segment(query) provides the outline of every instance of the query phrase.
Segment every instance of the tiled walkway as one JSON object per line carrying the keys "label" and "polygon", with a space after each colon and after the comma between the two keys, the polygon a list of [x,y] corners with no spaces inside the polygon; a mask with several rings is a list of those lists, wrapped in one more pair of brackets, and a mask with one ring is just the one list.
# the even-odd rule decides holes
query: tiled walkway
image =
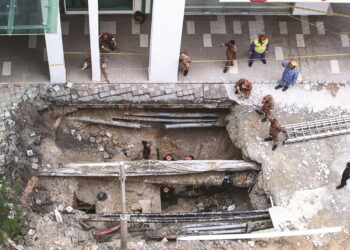
{"label": "tiled walkway", "polygon": [[[231,82],[243,77],[256,82],[278,80],[282,72],[281,61],[291,56],[300,56],[299,60],[301,72],[300,80],[307,82],[346,82],[350,81],[350,69],[346,66],[350,63],[349,18],[317,16],[301,17],[297,16],[293,18],[286,16],[185,16],[182,41],[182,49],[190,55],[193,61],[189,75],[185,78],[179,73],[179,82]],[[119,46],[124,55],[110,55],[108,59],[108,71],[111,82],[119,83],[144,83],[148,81],[148,56],[151,21],[150,15],[143,25],[134,24],[130,15],[102,15],[100,19],[100,30],[116,34]],[[0,37],[0,82],[47,82],[49,78],[44,36],[15,36],[13,37]],[[87,16],[79,15],[70,16],[62,15],[62,29],[68,80],[72,82],[89,82],[91,72],[87,70],[82,72],[80,66],[89,50],[88,21]],[[255,62],[252,68],[248,67],[248,50],[250,42],[256,35],[266,33],[271,43],[267,65],[263,65],[260,61]],[[224,63],[225,51],[220,44],[234,38],[238,47],[238,60],[226,75],[222,72]],[[315,55],[324,55],[316,58]]]}

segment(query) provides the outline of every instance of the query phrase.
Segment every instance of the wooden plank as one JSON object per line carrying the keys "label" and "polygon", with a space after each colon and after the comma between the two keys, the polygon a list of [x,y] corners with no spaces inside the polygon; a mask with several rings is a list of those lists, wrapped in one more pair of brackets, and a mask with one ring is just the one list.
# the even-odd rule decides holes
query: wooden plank
{"label": "wooden plank", "polygon": [[262,168],[255,163],[241,160],[206,160],[184,161],[163,161],[151,160],[149,161],[144,160],[140,161],[115,162],[109,163],[71,163],[62,168],[53,170],[49,169],[44,169],[39,172],[38,176],[60,176],[83,177],[114,177],[119,176],[119,169],[121,165],[125,164],[126,176],[130,177],[135,176],[156,176],[189,174],[194,173],[216,172],[233,171],[231,172],[251,170],[258,171]]}
{"label": "wooden plank", "polygon": [[295,231],[273,232],[262,233],[240,234],[215,235],[207,235],[180,237],[176,239],[180,241],[205,240],[223,240],[246,239],[261,239],[274,238],[285,237],[302,236],[322,234],[329,233],[336,233],[341,232],[342,227],[331,227],[329,228],[324,228],[305,230]]}

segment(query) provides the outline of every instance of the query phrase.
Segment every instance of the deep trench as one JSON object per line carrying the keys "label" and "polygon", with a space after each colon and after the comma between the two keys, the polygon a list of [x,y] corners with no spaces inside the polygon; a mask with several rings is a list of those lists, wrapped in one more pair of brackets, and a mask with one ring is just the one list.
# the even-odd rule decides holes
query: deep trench
{"label": "deep trench", "polygon": [[[134,161],[143,160],[143,141],[151,142],[151,150],[149,159],[162,160],[164,155],[171,154],[177,160],[184,160],[186,156],[190,154],[194,156],[196,160],[242,160],[241,150],[236,147],[229,137],[225,127],[225,116],[231,111],[227,108],[219,109],[188,108],[160,109],[144,108],[138,109],[122,108],[81,108],[56,106],[39,112],[40,119],[36,122],[41,124],[35,128],[27,127],[21,134],[22,139],[32,146],[37,154],[38,161],[40,165],[56,168],[72,162],[101,162]],[[229,206],[237,211],[250,210],[263,207],[254,204],[258,199],[266,200],[266,195],[255,191],[254,184],[258,179],[258,171],[244,171],[232,173],[216,173],[175,176],[166,178],[162,181],[156,178],[129,178],[126,183],[127,211],[134,213],[147,212],[151,213],[190,212],[211,212],[227,210]],[[53,203],[73,203],[75,208],[87,213],[120,212],[119,182],[114,178],[67,178],[41,177],[40,183],[52,196]],[[152,127],[138,128],[120,127],[113,124],[101,124],[100,121],[118,121],[117,117],[125,117],[125,114],[141,114],[139,113],[188,114],[216,114],[219,126],[196,128],[178,128],[168,129],[163,127],[162,120],[168,121],[167,116],[152,123]],[[35,130],[36,134],[40,136],[40,130],[45,132],[35,147],[32,142],[33,138],[31,130]],[[222,182],[226,176],[233,176],[233,186],[223,186]],[[99,201],[97,197],[102,191],[107,195],[105,200]],[[136,121],[141,125],[148,126],[150,121]],[[211,122],[209,117],[199,115],[200,118]],[[216,178],[214,182],[206,182],[209,177]],[[252,189],[254,193],[254,202],[250,200]],[[170,192],[165,193],[163,188],[168,188]]]}

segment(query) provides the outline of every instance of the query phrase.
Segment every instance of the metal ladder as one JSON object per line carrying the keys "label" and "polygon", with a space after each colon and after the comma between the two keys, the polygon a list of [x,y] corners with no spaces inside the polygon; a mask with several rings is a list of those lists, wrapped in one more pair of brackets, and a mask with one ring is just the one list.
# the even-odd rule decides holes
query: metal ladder
{"label": "metal ladder", "polygon": [[285,144],[304,141],[321,138],[339,135],[346,134],[350,133],[350,116],[344,116],[340,117],[336,117],[318,120],[293,124],[282,126],[283,130],[286,134],[287,138],[284,142]]}

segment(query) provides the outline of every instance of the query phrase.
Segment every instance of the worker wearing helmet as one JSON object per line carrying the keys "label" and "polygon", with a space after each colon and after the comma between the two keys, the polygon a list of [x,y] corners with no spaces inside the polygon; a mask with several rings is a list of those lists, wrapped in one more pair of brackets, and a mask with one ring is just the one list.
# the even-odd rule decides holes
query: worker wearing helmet
{"label": "worker wearing helmet", "polygon": [[249,51],[250,57],[248,66],[250,67],[252,66],[255,59],[259,57],[260,57],[263,63],[266,64],[266,59],[265,57],[267,52],[269,48],[269,41],[266,35],[259,35],[259,37],[254,39],[250,46]]}
{"label": "worker wearing helmet", "polygon": [[283,88],[282,91],[286,91],[289,87],[290,86],[295,84],[298,78],[299,73],[299,69],[297,68],[298,64],[297,61],[291,60],[293,61],[288,62],[284,62],[283,61],[282,66],[285,67],[282,77],[283,78],[279,81],[279,85],[274,88],[277,89]]}
{"label": "worker wearing helmet", "polygon": [[99,44],[101,53],[107,53],[113,51],[117,48],[117,43],[116,38],[109,33],[107,32],[105,32],[101,34],[99,38]]}

